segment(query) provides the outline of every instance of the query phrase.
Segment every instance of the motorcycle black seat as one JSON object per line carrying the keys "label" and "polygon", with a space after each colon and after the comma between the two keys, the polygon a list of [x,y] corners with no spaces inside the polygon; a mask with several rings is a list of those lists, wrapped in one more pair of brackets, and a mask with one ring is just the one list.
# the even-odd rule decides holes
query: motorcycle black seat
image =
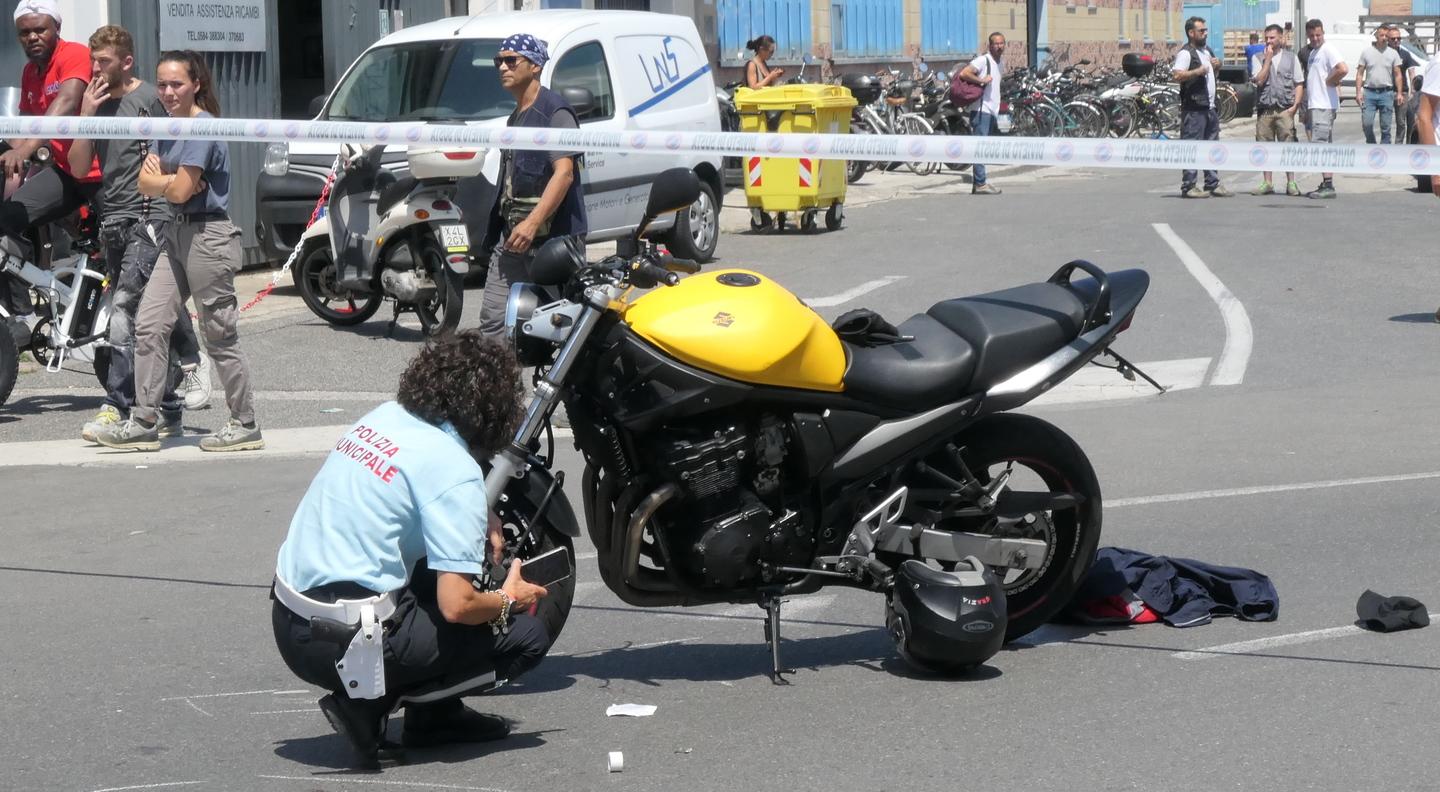
{"label": "motorcycle black seat", "polygon": [[[382,187],[377,203],[377,212],[382,216],[398,202],[406,197],[418,181],[413,176],[406,176],[401,178],[397,178],[387,186]],[[382,177],[376,180],[383,184]],[[387,175],[389,172],[381,171]]]}
{"label": "motorcycle black seat", "polygon": [[847,344],[849,362],[844,379],[845,393],[855,398],[881,405],[909,409],[918,411],[956,400],[963,394],[974,373],[976,356],[970,344],[931,316],[919,314],[899,324],[900,335],[915,339],[874,347],[866,347]]}
{"label": "motorcycle black seat", "polygon": [[1083,324],[1086,306],[1075,292],[1064,286],[1047,283],[1036,283],[994,292],[939,302],[927,314],[964,339],[975,351],[975,374],[970,383],[974,391],[985,390],[1054,353],[1078,337]]}

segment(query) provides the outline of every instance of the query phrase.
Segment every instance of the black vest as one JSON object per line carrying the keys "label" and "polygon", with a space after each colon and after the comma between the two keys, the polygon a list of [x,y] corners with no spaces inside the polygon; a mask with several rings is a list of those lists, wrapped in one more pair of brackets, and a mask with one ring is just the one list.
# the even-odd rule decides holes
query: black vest
{"label": "black vest", "polygon": [[[1180,83],[1181,110],[1186,111],[1206,111],[1212,108],[1212,99],[1205,74],[1201,75]],[[1198,51],[1192,45],[1188,45],[1182,51],[1190,52],[1190,69],[1199,68],[1202,64],[1201,57],[1212,58],[1211,51],[1208,46]]]}
{"label": "black vest", "polygon": [[[555,170],[548,151],[530,151],[513,149],[503,152],[513,166],[511,187],[516,198],[540,198]],[[580,171],[577,163],[574,178],[564,198],[551,219],[548,235],[533,242],[531,247],[537,247],[545,239],[561,236],[584,236],[588,231]],[[559,93],[542,86],[529,112],[548,121],[558,111],[564,110],[574,116],[574,111]],[[504,223],[501,213],[501,203],[503,198],[505,169],[503,163],[500,174],[502,182],[492,214],[484,247],[489,249],[499,242]],[[509,126],[516,126],[513,115]]]}

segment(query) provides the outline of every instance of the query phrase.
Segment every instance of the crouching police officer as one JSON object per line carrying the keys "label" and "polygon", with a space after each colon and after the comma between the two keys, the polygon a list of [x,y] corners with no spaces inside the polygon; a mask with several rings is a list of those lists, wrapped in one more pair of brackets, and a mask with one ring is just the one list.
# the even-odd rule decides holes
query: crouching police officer
{"label": "crouching police officer", "polygon": [[373,768],[396,748],[383,740],[389,712],[405,705],[403,744],[410,747],[500,739],[510,732],[507,720],[464,708],[459,696],[492,688],[498,679],[513,679],[538,663],[551,643],[541,622],[525,614],[547,591],[523,580],[515,562],[498,592],[476,590],[472,576],[483,574],[487,545],[497,563],[505,548],[499,521],[487,515],[484,475],[475,458],[489,458],[509,437],[520,415],[518,369],[510,351],[470,329],[424,347],[401,376],[397,401],[387,402],[363,417],[336,445],[300,503],[277,559],[272,624],[281,657],[298,678],[332,692],[319,701],[328,722],[354,746],[363,767]]}

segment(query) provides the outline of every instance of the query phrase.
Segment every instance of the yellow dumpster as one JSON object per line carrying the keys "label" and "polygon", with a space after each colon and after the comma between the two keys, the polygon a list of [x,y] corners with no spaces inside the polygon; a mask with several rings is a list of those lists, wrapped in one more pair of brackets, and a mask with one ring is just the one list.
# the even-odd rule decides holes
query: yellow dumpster
{"label": "yellow dumpster", "polygon": [[[798,213],[801,231],[814,231],[817,226],[817,213],[824,209],[826,229],[838,230],[843,223],[843,204],[847,188],[846,161],[780,157],[745,156],[745,193],[752,215],[751,230],[785,229],[788,213]],[[846,87],[818,84],[788,84],[753,90],[739,87],[733,95],[742,133],[844,134],[848,133],[851,111],[858,104]]]}

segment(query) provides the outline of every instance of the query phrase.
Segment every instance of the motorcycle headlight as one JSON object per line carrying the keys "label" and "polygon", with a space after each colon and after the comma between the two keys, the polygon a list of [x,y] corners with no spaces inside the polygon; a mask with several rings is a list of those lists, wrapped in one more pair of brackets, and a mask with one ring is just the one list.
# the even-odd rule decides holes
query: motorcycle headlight
{"label": "motorcycle headlight", "polygon": [[267,146],[263,163],[263,171],[272,176],[280,177],[287,174],[289,168],[288,143],[273,143]]}
{"label": "motorcycle headlight", "polygon": [[549,301],[550,297],[541,286],[527,283],[513,283],[510,289],[505,314],[505,333],[521,366],[534,366],[546,363],[553,352],[554,346],[543,339],[529,337],[524,329],[537,309]]}

